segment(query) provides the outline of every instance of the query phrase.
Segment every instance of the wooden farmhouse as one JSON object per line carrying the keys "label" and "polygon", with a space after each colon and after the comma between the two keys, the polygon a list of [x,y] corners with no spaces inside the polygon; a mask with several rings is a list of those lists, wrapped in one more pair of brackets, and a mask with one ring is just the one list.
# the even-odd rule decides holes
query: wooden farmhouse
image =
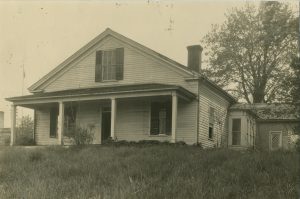
{"label": "wooden farmhouse", "polygon": [[201,73],[201,57],[202,49],[201,45],[188,46],[187,67],[142,45],[108,28],[98,36],[80,49],[30,87],[29,86],[30,95],[7,98],[12,104],[11,146],[15,143],[16,133],[16,108],[20,106],[34,110],[34,138],[37,145],[60,145],[72,143],[69,136],[76,127],[82,127],[94,133],[93,144],[101,144],[107,139],[132,141],[151,140],[174,142],[184,142],[190,145],[197,144],[205,148],[214,147],[246,148],[256,146],[268,150],[283,148],[290,148],[292,144],[293,126],[298,122],[293,118],[262,118],[256,108],[263,105],[247,105],[239,104],[236,99],[214,83]]}

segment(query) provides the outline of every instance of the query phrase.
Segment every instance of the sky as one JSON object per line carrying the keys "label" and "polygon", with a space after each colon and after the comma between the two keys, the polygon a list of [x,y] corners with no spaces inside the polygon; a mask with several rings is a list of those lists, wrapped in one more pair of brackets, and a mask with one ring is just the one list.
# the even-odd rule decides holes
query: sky
{"label": "sky", "polygon": [[[0,1],[0,110],[5,112],[5,127],[10,127],[10,102],[5,101],[6,97],[18,96],[30,94],[26,89],[103,31],[108,27],[115,31],[140,43],[185,65],[187,61],[187,51],[186,47],[190,45],[201,44],[201,38],[211,30],[212,24],[222,24],[225,19],[225,13],[235,7],[242,7],[246,1],[179,1],[170,0],[162,1],[157,0],[123,1],[53,1]],[[19,108],[17,113],[19,118],[23,115],[32,114],[32,111]],[[291,6],[298,7],[298,1],[290,1]]]}

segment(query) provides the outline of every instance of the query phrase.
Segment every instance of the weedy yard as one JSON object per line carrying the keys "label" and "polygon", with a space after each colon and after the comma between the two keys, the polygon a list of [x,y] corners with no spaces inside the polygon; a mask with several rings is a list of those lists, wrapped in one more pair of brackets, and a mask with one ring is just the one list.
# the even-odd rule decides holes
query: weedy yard
{"label": "weedy yard", "polygon": [[0,198],[31,198],[35,199],[50,198],[67,198],[72,199],[83,198],[201,198],[209,199],[234,198],[270,198],[274,199],[297,198],[299,163],[298,155],[294,152],[285,152],[281,151],[269,153],[262,153],[251,151],[245,151],[241,152],[222,149],[216,150],[203,150],[198,147],[162,145],[135,145],[131,146],[95,146],[62,148],[64,147],[52,147],[28,149],[17,147],[1,148],[0,163]]}

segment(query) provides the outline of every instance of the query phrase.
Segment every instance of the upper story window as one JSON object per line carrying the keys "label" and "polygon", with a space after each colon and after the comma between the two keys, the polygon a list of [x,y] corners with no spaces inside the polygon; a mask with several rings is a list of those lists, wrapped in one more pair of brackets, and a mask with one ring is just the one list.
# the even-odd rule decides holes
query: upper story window
{"label": "upper story window", "polygon": [[103,51],[102,58],[102,79],[103,81],[108,80],[116,80],[116,55],[115,50],[111,50],[109,51]]}
{"label": "upper story window", "polygon": [[95,75],[95,82],[99,82],[113,80],[121,80],[123,79],[124,57],[124,48],[117,48],[117,49],[102,51],[97,51],[96,54]]}

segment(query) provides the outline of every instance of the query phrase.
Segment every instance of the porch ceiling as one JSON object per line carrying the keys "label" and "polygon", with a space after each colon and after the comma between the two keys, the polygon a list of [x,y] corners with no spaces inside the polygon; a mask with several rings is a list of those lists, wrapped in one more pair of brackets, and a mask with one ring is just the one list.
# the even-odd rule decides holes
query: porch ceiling
{"label": "porch ceiling", "polygon": [[6,100],[10,101],[17,105],[37,103],[45,103],[61,101],[77,101],[84,100],[107,99],[112,97],[121,98],[133,97],[152,96],[171,95],[175,91],[178,96],[186,100],[191,100],[197,97],[195,94],[181,87],[176,85],[156,84],[138,84],[128,85],[108,86],[88,88],[74,89],[64,90],[52,92],[43,92],[37,93],[30,95],[6,98]]}

